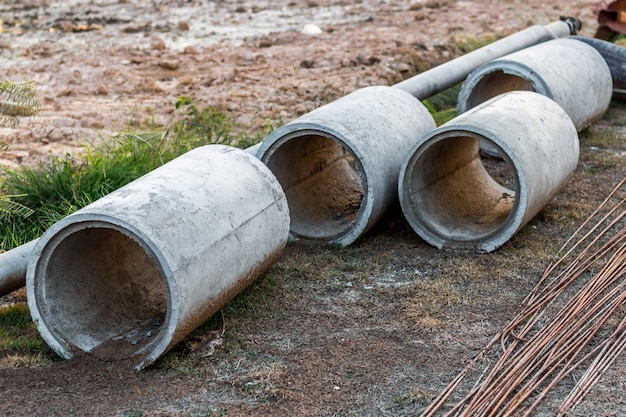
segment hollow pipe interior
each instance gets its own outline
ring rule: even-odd
[[[519,75],[506,72],[502,70],[495,70],[484,75],[476,84],[471,94],[467,98],[465,109],[470,109],[498,95],[511,91],[538,91],[537,86],[533,84],[532,80],[527,79]],[[540,90],[541,93],[545,92]]]
[[[305,237],[311,239],[331,240],[346,233],[356,218],[361,206],[366,187],[364,183],[365,179],[359,174],[359,163],[340,140],[322,132],[304,130],[296,132],[284,140],[282,146],[278,147],[267,164],[283,187],[291,213],[291,234],[297,238]]]
[[[39,262],[43,268],[40,273],[48,277],[38,283],[37,294],[45,294],[46,303],[41,303],[40,308],[48,310],[42,315],[48,322],[48,327],[53,328],[65,338],[70,345],[105,359],[117,359],[135,354],[154,340],[162,328],[168,309],[168,292],[163,272],[150,254],[134,239],[114,226],[102,223],[85,228],[73,227],[49,242],[50,249]]]
[[[418,169],[410,169],[411,175],[409,195],[412,205],[420,207],[420,223],[423,227],[458,243],[482,240],[498,233],[511,214],[519,182],[508,161],[502,160],[494,160],[484,161],[479,152],[479,145],[481,138],[463,132],[458,136],[453,133],[433,143],[412,162],[412,167],[422,167]],[[486,164],[490,162],[489,171]]]

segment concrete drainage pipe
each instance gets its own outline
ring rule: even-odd
[[[244,151],[220,145],[209,145],[191,151],[56,223],[40,238],[32,252],[26,278],[28,302],[33,319],[46,342],[61,356],[69,358],[80,350],[105,359],[132,359],[139,369],[147,366],[185,337],[270,266],[282,253],[289,232],[289,216],[286,198],[274,175],[255,157]]]
[[[343,245],[351,244],[381,218],[397,191],[397,179],[401,164],[409,150],[422,136],[436,127],[434,120],[423,104],[409,93],[397,88],[379,86],[360,89],[325,106],[321,107],[274,131],[264,140],[258,152],[259,157],[274,173],[285,190],[291,213],[291,235],[295,238],[316,239]]]
[[[602,117],[608,108],[612,95],[612,78],[610,69],[600,53],[593,47],[576,39],[561,38],[547,41],[513,53],[480,66],[467,77],[459,93],[457,108],[462,113],[491,98],[508,91],[521,90],[532,91],[545,95],[558,103],[570,117],[579,131]]]
[[[579,154],[579,145],[576,127],[562,108],[551,99],[534,92],[518,91],[497,96],[452,120],[426,135],[412,150],[402,166],[398,189],[402,211],[414,231],[430,244],[439,248],[446,246],[470,246],[482,251],[491,252],[505,243],[549,202],[564,185],[576,168]],[[496,148],[503,159],[481,159],[480,141],[484,141]]]

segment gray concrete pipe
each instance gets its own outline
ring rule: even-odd
[[[321,107],[274,131],[263,142],[258,154],[276,176],[285,190],[291,214],[291,236],[295,238],[316,239],[348,246],[378,221],[396,195],[397,179],[401,162],[420,137],[437,126],[425,106],[404,90],[379,86],[360,89],[325,106]]]
[[[425,99],[463,81],[469,73],[478,67],[495,59],[539,43],[576,34],[580,27],[580,21],[570,17],[566,17],[546,25],[535,25],[530,27],[471,52],[399,83],[394,86],[404,90],[421,100]]]
[[[220,145],[208,145],[191,151],[59,221],[43,234],[33,249],[26,276],[27,297],[32,317],[45,341],[61,356],[68,358],[81,351],[106,359],[131,359],[139,369],[147,366],[180,341],[262,273],[280,256],[287,241],[289,226],[288,205],[283,191],[272,172],[254,156],[244,151]]]
[[[37,240],[34,240],[25,244],[19,246],[9,251],[0,254],[0,297],[8,294],[25,286],[27,268],[31,253]],[[245,149],[245,151],[255,156],[261,144],[260,143]]]
[[[313,111],[275,130],[262,143],[257,155],[273,171],[286,192],[291,214],[291,234],[292,238],[317,240],[344,245],[349,245],[366,232],[379,220],[397,197],[397,182],[400,168],[408,152],[421,137],[436,127],[434,121],[420,100],[456,84],[478,66],[498,56],[546,40],[575,33],[577,20],[569,19],[544,26],[534,26],[400,83],[392,87],[377,86],[361,89]]]
[[[505,243],[549,202],[565,184],[577,166],[579,151],[577,130],[567,113],[554,101],[540,94],[527,91],[514,91],[492,98],[427,134],[412,150],[402,166],[398,184],[399,199],[403,213],[414,231],[428,243],[439,248],[446,246],[475,248],[480,251],[491,252]],[[485,141],[497,149],[503,159],[482,160],[479,148],[480,141]]]
[[[602,117],[608,108],[612,97],[613,86],[610,68],[602,56],[594,47],[575,39],[561,38],[535,45],[495,60],[479,67],[469,75],[463,84],[459,93],[457,108],[460,114],[489,99],[507,91],[520,90],[534,91],[555,100],[568,114],[579,131]]]

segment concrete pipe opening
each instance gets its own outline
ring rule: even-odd
[[[609,66],[595,48],[583,42],[570,38],[560,38],[541,43],[494,60],[479,67],[470,73],[464,82],[459,93],[457,108],[459,113],[463,113],[479,104],[508,91],[533,91],[555,100],[567,113],[579,131],[602,117],[608,108],[612,95],[612,78]]]
[[[473,247],[480,251],[491,252],[506,242],[550,201],[574,172],[578,160],[579,148],[577,131],[570,118],[558,104],[542,95],[532,92],[516,91],[500,95],[485,102],[425,135],[409,154],[404,163],[399,177],[398,192],[403,213],[414,231],[430,244],[439,248],[446,246]],[[499,152],[497,159],[481,155],[480,148],[485,142]]]
[[[343,235],[353,224],[362,205],[363,197],[367,188],[365,180],[361,175],[362,169],[359,162],[338,138],[331,137],[324,132],[302,130],[287,136],[267,164],[283,186],[291,212],[291,232],[294,237],[331,241]],[[289,163],[298,160],[297,164]]]
[[[380,219],[396,198],[398,174],[406,154],[423,135],[436,127],[434,120],[422,103],[406,91],[390,87],[376,86],[361,89],[319,108],[272,132],[263,142],[257,155],[275,175],[285,191],[291,215],[290,235],[294,238],[317,240],[348,246],[366,232]]]
[[[545,87],[534,85],[533,80],[524,78],[521,74],[512,74],[499,69],[494,69],[492,72],[486,73],[476,82],[471,93],[469,93],[465,99],[463,106],[463,112],[480,104],[498,95],[511,91],[532,91],[549,94]]]
[[[456,245],[486,240],[500,233],[501,229],[505,227],[515,204],[515,196],[519,189],[519,181],[509,159],[493,159],[479,154],[479,145],[481,140],[489,140],[479,135],[463,130],[453,130],[440,135],[419,153],[415,155],[407,169],[412,175],[408,181],[414,191],[409,197],[412,205],[420,208],[420,218],[412,221],[419,221],[421,227],[433,234],[444,236],[449,241],[454,241]]]
[[[26,291],[31,314],[44,340],[61,356],[69,359],[81,350],[106,359],[131,359],[138,369],[148,366],[205,321],[267,269],[281,254],[288,239],[289,215],[285,194],[276,178],[262,162],[249,152],[221,145],[209,145],[191,151],[55,223],[37,242],[32,252],[26,275]]]
[[[136,237],[114,225],[100,222],[73,225],[51,240],[39,261],[41,278],[35,287],[35,297],[47,299],[41,306],[40,315],[45,318],[46,326],[63,335],[67,346],[74,350],[88,351],[104,359],[127,358],[144,349],[159,336],[167,316],[169,295],[164,274],[154,257],[138,242]]]

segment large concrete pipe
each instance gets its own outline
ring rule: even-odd
[[[280,185],[270,170],[255,157],[244,151],[220,145],[209,145],[191,151],[61,220],[44,233],[33,250],[26,277],[27,298],[33,319],[46,342],[61,356],[69,358],[79,351],[88,352],[105,359],[131,359],[139,370],[150,364],[190,333],[270,266],[281,254],[288,237],[289,216],[286,198]]]
[[[414,97],[403,90],[386,87],[368,87],[354,92],[330,104],[319,108],[276,130],[264,140],[259,151],[260,158],[274,173],[285,190],[291,214],[291,236],[297,238],[315,239],[346,245],[351,243],[378,221],[396,194],[397,179],[400,163],[419,138],[437,126],[426,108]]]
[[[399,195],[402,211],[414,231],[428,243],[439,248],[446,246],[473,247],[480,251],[491,252],[506,242],[548,203],[564,185],[576,168],[579,154],[579,142],[576,128],[566,112],[554,101],[540,94],[526,91],[515,91],[492,98],[427,134],[412,150],[402,166],[398,186]],[[480,141],[485,141],[497,149],[503,159],[483,160],[479,151]]]
[[[420,101],[459,82],[478,66],[496,57],[536,43],[575,33],[578,22],[574,19],[565,19],[546,26],[537,25],[470,53],[391,87],[380,86],[364,88],[310,112],[272,132],[263,142],[257,155],[275,174],[286,192],[291,214],[291,236],[295,238],[312,239],[349,246],[379,220],[397,196],[397,179],[402,162],[411,148],[423,135],[435,128],[434,120]]]
[[[507,91],[520,90],[534,91],[555,100],[568,114],[579,131],[602,117],[608,108],[612,97],[613,89],[611,71],[601,55],[594,47],[575,39],[562,38],[548,41],[510,54],[481,66],[471,73],[464,82],[459,93],[457,108],[460,114],[489,99]]]

